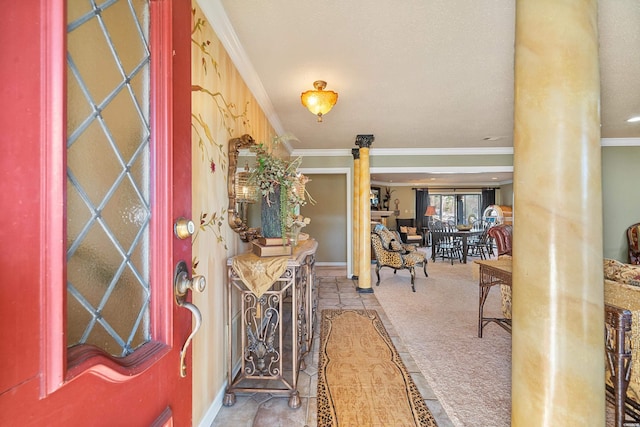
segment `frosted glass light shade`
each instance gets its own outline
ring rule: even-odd
[[[237,202],[252,203],[256,202],[258,199],[258,189],[256,185],[250,182],[251,173],[247,171],[237,172],[235,179],[235,190],[236,198]]]
[[[338,93],[331,91],[325,91],[324,89],[327,83],[319,80],[313,83],[315,90],[304,91],[301,95],[301,102],[310,112],[318,116],[318,122],[322,122],[322,116],[330,111],[336,103],[338,98]]]

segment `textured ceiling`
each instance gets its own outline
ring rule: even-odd
[[[211,4],[225,11],[240,48],[247,55],[239,68],[279,133],[292,133],[297,139],[290,142],[293,149],[350,149],[357,134],[375,134],[374,148],[405,149],[428,148],[513,147],[513,74],[515,2],[503,0],[402,0],[328,0],[320,2],[297,0],[198,0],[207,14]],[[599,0],[602,138],[640,138],[640,123],[628,124],[625,119],[640,114],[640,2],[636,0]],[[320,125],[300,103],[300,93],[311,88],[317,79],[327,80],[327,89],[339,92],[339,101]]]

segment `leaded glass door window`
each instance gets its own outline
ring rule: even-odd
[[[67,304],[67,345],[91,344],[116,357],[125,356],[150,339],[149,308],[151,296],[149,278],[149,225],[151,220],[150,181],[150,54],[148,41],[149,7],[147,0],[72,0],[67,5]]]

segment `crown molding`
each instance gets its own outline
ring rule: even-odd
[[[351,149],[295,149],[291,152],[291,156],[298,157],[302,156],[303,157],[352,157]]]
[[[513,155],[514,151],[513,147],[462,147],[452,148],[443,147],[439,148],[371,148],[369,152],[370,157],[379,156],[433,156],[444,155],[448,156],[479,155]],[[351,149],[294,149],[290,154],[294,156],[323,157],[352,157]],[[605,147],[626,146],[640,146],[640,138],[601,138],[601,146]]]
[[[429,190],[450,189],[455,187],[466,188],[477,188],[479,191],[483,188],[497,188],[506,185],[512,184],[514,180],[508,180],[506,181],[476,182],[472,184],[466,184],[457,186],[452,184],[434,184],[426,183],[422,184],[410,183],[390,183],[382,181],[371,181],[371,185],[383,187],[403,187],[424,188],[428,188]]]
[[[604,147],[629,146],[640,146],[640,138],[601,138],[601,145]]]
[[[443,174],[454,174],[477,173],[489,173],[493,172],[498,173],[507,173],[514,172],[514,166],[421,166],[419,167],[370,167],[370,173],[420,173]]]
[[[384,148],[374,149],[370,149],[369,153],[370,157],[383,156],[420,156],[455,155],[513,155],[513,147],[470,147],[468,148],[398,148],[388,149]],[[352,157],[351,149],[296,149],[291,152],[292,156],[315,157]]]
[[[432,156],[445,155],[449,156],[466,155],[513,155],[513,147],[458,147],[454,148],[442,147],[440,148],[372,148],[370,151],[370,156]]]

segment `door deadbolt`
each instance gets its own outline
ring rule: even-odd
[[[177,237],[182,240],[187,238],[194,234],[195,230],[195,225],[192,221],[187,219],[183,217],[179,217],[176,221],[174,225],[174,232]]]

